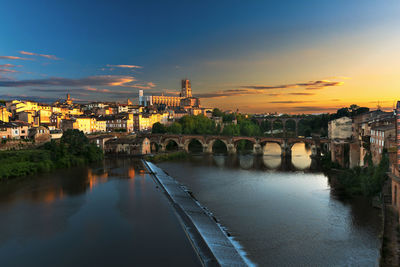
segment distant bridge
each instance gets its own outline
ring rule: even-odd
[[[252,143],[253,145],[252,153],[260,155],[264,154],[266,143],[277,143],[281,148],[281,155],[284,157],[291,157],[291,150],[294,144],[299,143],[303,143],[311,145],[312,153],[315,156],[319,156],[322,150],[328,150],[329,140],[315,137],[311,138],[303,138],[295,137],[291,138],[265,137],[230,136],[208,135],[184,135],[162,134],[149,134],[145,136],[150,139],[151,145],[157,144],[161,151],[166,151],[168,143],[175,142],[179,150],[183,150],[189,152],[189,144],[194,140],[199,142],[202,146],[204,153],[213,153],[213,149],[214,143],[218,140],[225,144],[228,153],[233,154],[237,153],[237,145],[239,141],[246,140]]]
[[[274,123],[277,122],[281,122],[282,124],[282,132],[284,137],[288,136],[287,135],[287,129],[286,125],[288,121],[293,121],[295,125],[294,133],[296,137],[299,135],[299,129],[298,131],[300,121],[306,118],[307,117],[287,117],[281,116],[283,117],[257,117],[251,118],[255,121],[260,125],[267,120],[270,124],[270,132],[272,136],[274,135],[273,130],[274,132]]]

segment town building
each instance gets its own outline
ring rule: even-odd
[[[339,164],[344,167],[348,167],[351,165],[350,162],[351,157],[350,152],[350,144],[352,140],[352,120],[347,117],[344,117],[332,120],[328,123],[328,137],[331,141],[330,145],[331,153],[331,160]]]
[[[372,160],[375,165],[379,164],[380,161],[382,157],[383,150],[385,149],[388,151],[390,148],[390,140],[395,137],[395,126],[394,124],[390,124],[388,125],[372,127],[371,131],[370,142],[370,151],[372,156]]]
[[[391,179],[392,201],[392,205],[395,209],[398,214],[400,213],[400,101],[397,101],[397,103],[394,114],[395,114],[395,129],[396,151],[396,160],[390,163],[391,173],[390,171],[389,176]],[[400,221],[400,216],[399,218],[399,223]]]
[[[143,137],[140,137],[136,138],[118,138],[109,140],[105,142],[105,149],[104,149],[106,153],[118,154],[131,155],[145,155],[151,153],[150,142],[149,138]]]
[[[159,96],[155,95],[149,96],[143,96],[143,90],[139,90],[139,105],[146,106],[154,106],[176,108],[185,108],[200,107],[200,100],[192,95],[191,84],[189,80],[185,79],[181,81],[181,90],[178,96],[167,96],[163,95]]]
[[[6,107],[4,106],[0,106],[0,121],[7,122],[9,122],[10,112],[8,112]]]
[[[0,121],[0,137],[3,139],[26,139],[28,138],[28,134],[29,124],[26,123],[21,121],[5,122]]]
[[[34,127],[29,129],[29,135],[28,133],[29,139],[35,140],[35,142],[43,143],[51,140],[51,136],[50,131],[49,129],[43,126],[38,126],[40,127]]]

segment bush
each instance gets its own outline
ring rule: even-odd
[[[55,168],[67,168],[101,160],[103,157],[103,151],[95,145],[90,143],[86,137],[82,132],[75,130],[68,130],[63,135],[59,143],[58,143],[53,140],[45,144],[40,148],[33,150],[0,151],[0,179],[29,175],[41,172],[48,172]]]

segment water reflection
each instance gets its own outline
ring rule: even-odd
[[[267,171],[261,167],[264,163],[264,157],[253,157],[253,168],[247,169],[251,161],[245,156],[227,157],[225,166],[218,166],[212,161],[163,162],[158,165],[191,190],[198,201],[210,210],[244,248],[250,259],[261,266],[378,266],[380,242],[379,237],[381,223],[378,211],[372,207],[366,199],[340,199],[330,188],[328,178],[320,173],[303,172]],[[229,162],[237,162],[231,166]],[[306,148],[300,146],[299,150]]]
[[[246,154],[248,155],[239,155],[239,164],[242,169],[249,169],[253,167],[254,161],[254,156],[250,154]]]
[[[274,170],[278,169],[281,165],[282,160],[280,155],[264,155],[263,158],[263,162],[266,168]]]
[[[66,169],[39,176],[26,177],[0,184],[0,250],[1,266],[77,266],[150,265],[155,266],[166,265],[199,266],[198,259],[177,219],[173,210],[164,195],[158,191],[151,177],[147,174],[140,160],[124,159],[107,159],[103,163],[90,167]],[[183,254],[176,258],[176,250]]]
[[[311,156],[311,148],[307,143],[307,145],[303,143],[297,143],[293,145],[292,150],[292,163],[295,168],[300,170],[304,170],[310,168],[312,160],[310,156]]]

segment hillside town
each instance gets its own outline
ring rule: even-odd
[[[189,80],[182,80],[182,87],[179,96],[144,96],[143,90],[139,90],[136,104],[128,99],[126,103],[106,102],[74,103],[69,93],[64,100],[60,100],[52,104],[44,104],[33,101],[19,100],[4,101],[4,104],[0,103],[0,135],[1,139],[33,139],[39,141],[43,141],[60,138],[63,131],[70,129],[76,129],[87,134],[117,132],[134,133],[151,131],[152,125],[158,122],[164,125],[168,125],[181,118],[186,115],[195,115],[202,114],[211,118],[212,109],[201,107],[199,99],[192,96],[191,84]]]

